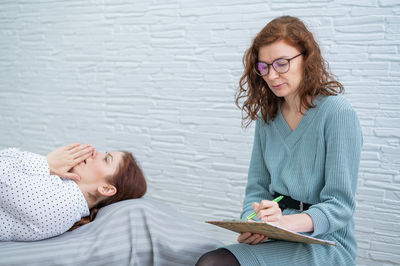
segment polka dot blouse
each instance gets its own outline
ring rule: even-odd
[[[0,241],[33,241],[48,238],[59,235],[67,231],[73,224],[89,214],[88,205],[82,193],[77,185],[74,181],[61,178],[55,175],[51,175],[46,157],[36,154],[28,152],[23,152],[16,149],[13,148],[0,151]]]

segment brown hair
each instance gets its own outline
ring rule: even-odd
[[[244,72],[239,82],[239,88],[235,98],[235,103],[242,111],[242,123],[246,128],[254,120],[259,118],[258,112],[261,112],[261,116],[266,123],[274,119],[277,113],[279,105],[284,101],[284,97],[276,97],[262,77],[256,74],[254,67],[258,60],[258,52],[261,47],[282,40],[295,47],[303,53],[304,63],[303,79],[299,86],[298,91],[300,98],[300,112],[302,106],[306,109],[314,107],[311,102],[319,95],[335,95],[342,92],[343,88],[342,84],[335,80],[332,75],[328,72],[328,64],[322,57],[319,47],[311,33],[300,19],[289,16],[283,16],[275,19],[270,22],[258,33],[249,49],[247,49],[243,57]],[[239,101],[245,97],[244,104],[240,106]],[[245,87],[247,83],[247,90]]]
[[[74,224],[68,231],[71,231],[77,228],[94,220],[96,216],[99,209],[113,203],[118,202],[123,200],[139,198],[143,196],[146,192],[147,187],[145,178],[141,169],[133,156],[130,152],[123,151],[122,161],[120,164],[118,169],[114,175],[109,179],[110,183],[116,187],[117,191],[113,196],[108,197],[100,202],[94,207],[90,211],[90,216],[84,217],[79,221]]]

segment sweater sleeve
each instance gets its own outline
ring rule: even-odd
[[[349,221],[353,215],[355,207],[355,197],[362,144],[362,136],[360,124],[354,110],[352,109],[343,109],[329,117],[325,129],[325,145],[326,149],[325,166],[325,184],[320,194],[320,203],[311,206],[309,210],[304,211],[311,216],[314,224],[314,230],[312,236],[333,232],[345,226]]]
[[[252,202],[259,202],[266,199],[271,201],[272,197],[268,191],[268,187],[271,182],[271,178],[265,164],[264,159],[262,145],[262,141],[260,137],[262,129],[260,124],[265,122],[261,119],[257,119],[256,123],[254,141],[250,164],[248,174],[248,184],[247,182],[245,197],[243,205],[243,209],[241,215],[241,219],[243,219],[249,215],[254,211],[252,207]]]

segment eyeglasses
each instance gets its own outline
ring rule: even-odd
[[[281,58],[279,58],[275,60],[270,64],[263,62],[257,62],[255,66],[255,71],[258,75],[263,76],[268,75],[269,73],[269,67],[272,66],[277,73],[282,74],[283,74],[289,71],[290,65],[290,61],[294,59],[303,54],[304,53],[301,53],[289,59]]]

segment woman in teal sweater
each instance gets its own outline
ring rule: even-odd
[[[362,143],[362,135],[359,121],[355,112],[348,102],[340,95],[344,88],[328,71],[318,45],[315,41],[312,34],[298,18],[284,16],[275,19],[268,23],[255,38],[251,46],[246,52],[243,59],[245,67],[235,103],[244,100],[241,110],[245,113],[243,120],[246,126],[256,120],[254,143],[248,176],[248,181],[241,219],[256,211],[258,221],[271,223],[291,230],[338,243],[337,247],[279,241],[266,241],[267,237],[258,234],[244,233],[238,236],[238,244],[230,245],[205,254],[199,259],[197,265],[326,265],[355,265],[357,245],[354,234],[354,223],[355,195]],[[278,203],[271,201],[278,195],[284,195],[284,200]]]

